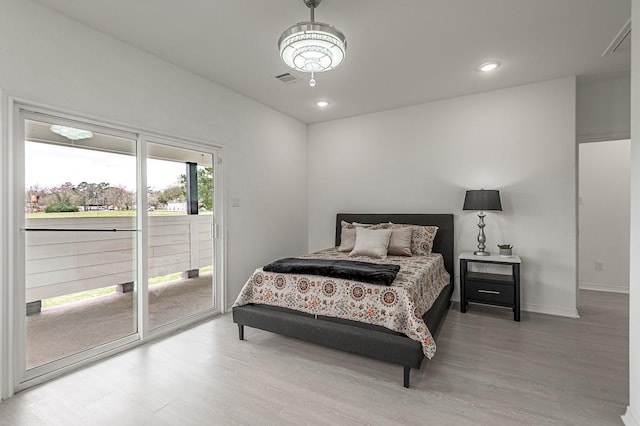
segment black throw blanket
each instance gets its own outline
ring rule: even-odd
[[[263,267],[263,270],[267,272],[286,273],[318,275],[351,280],[381,285],[391,285],[400,269],[400,265],[388,264],[380,264],[356,261],[342,260],[314,259],[285,258],[273,262]]]

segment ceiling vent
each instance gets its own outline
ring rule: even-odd
[[[301,80],[300,78],[292,74],[288,73],[283,73],[285,74],[278,75],[274,77],[285,84],[294,84]]]
[[[631,20],[629,20],[622,28],[601,56],[607,56],[607,55],[621,51],[626,51],[630,50],[631,36]]]

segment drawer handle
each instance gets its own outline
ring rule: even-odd
[[[477,291],[480,293],[494,294],[498,295],[502,292],[489,290],[478,289]]]

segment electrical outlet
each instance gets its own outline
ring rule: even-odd
[[[602,271],[604,266],[604,262],[600,260],[596,260],[594,263],[595,270],[600,271]]]

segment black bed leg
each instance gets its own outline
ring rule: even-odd
[[[410,375],[411,367],[405,366],[404,367],[404,386],[405,388],[409,388],[410,380]]]
[[[239,340],[244,340],[244,325],[240,324],[238,324]]]

